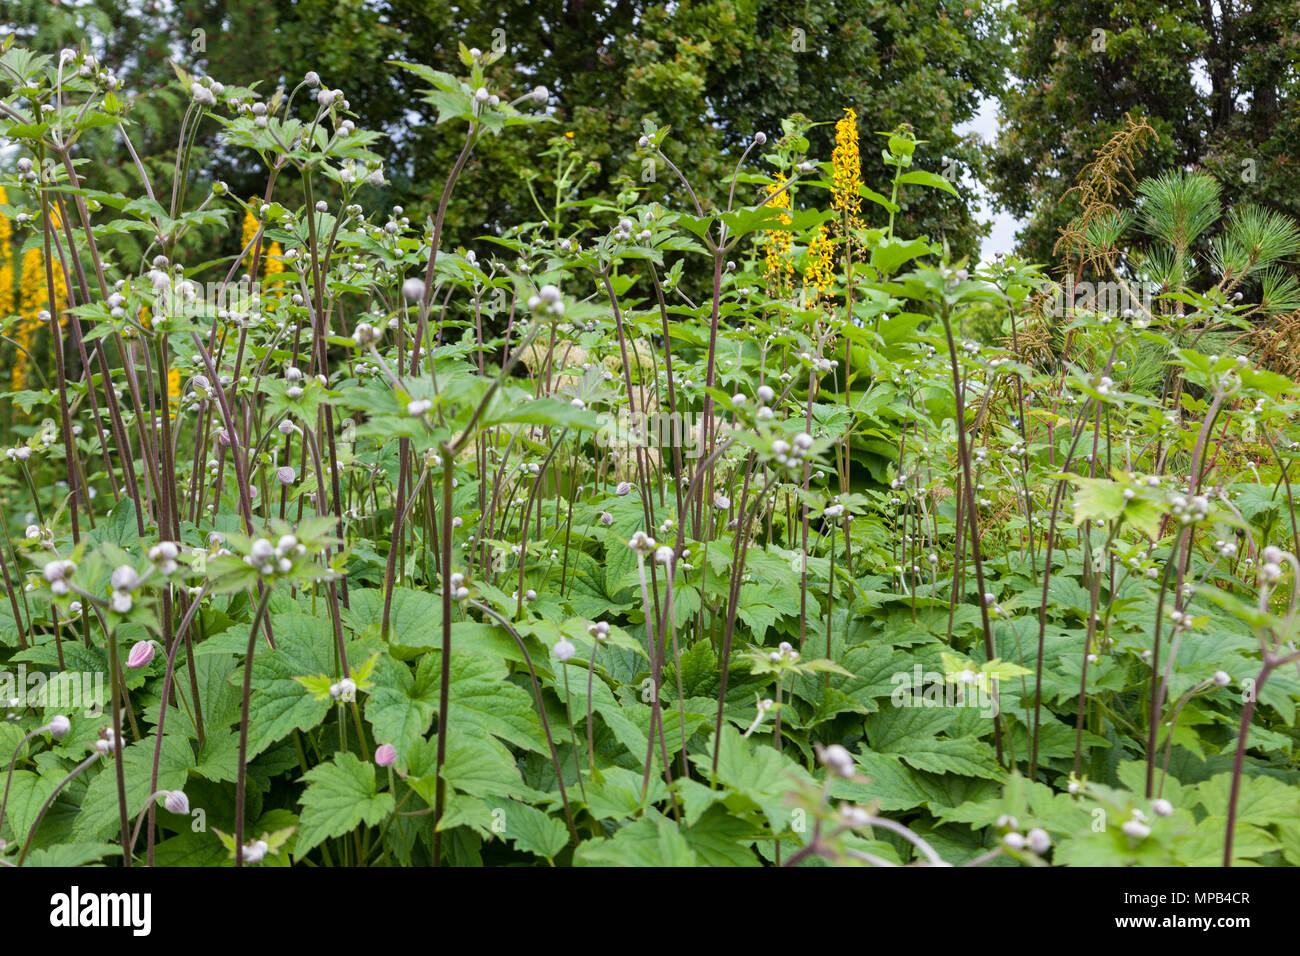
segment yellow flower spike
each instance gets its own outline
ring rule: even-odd
[[[264,254],[263,273],[264,284],[268,289],[280,286],[280,281],[273,278],[284,272],[283,250],[279,242],[272,242]]]
[[[768,294],[775,298],[782,297],[790,291],[793,283],[794,268],[789,256],[793,238],[789,230],[766,230],[763,243],[765,250],[765,278]],[[787,211],[791,206],[789,190],[783,188],[789,180],[784,178],[766,187],[767,197],[766,206],[783,210],[779,220],[787,226],[793,221]]]
[[[16,301],[14,286],[15,277],[12,260],[11,238],[12,234],[12,225],[7,218],[0,216],[0,319],[6,319],[15,313]],[[7,204],[7,196],[4,189],[0,186],[0,205]]]
[[[27,366],[32,360],[30,355],[35,341],[35,333],[40,325],[39,314],[47,305],[46,287],[42,252],[37,248],[31,248],[22,255],[18,313],[22,317],[14,333],[14,339],[21,349],[16,355],[11,380],[11,390],[18,391],[25,389],[29,380]]]
[[[180,402],[180,370],[176,366],[169,369],[167,380],[167,391],[169,407],[174,414],[178,409]]]
[[[259,229],[259,223],[251,209],[246,210],[242,226],[241,248],[248,250],[244,257],[244,265],[246,270],[251,270],[254,250],[249,247]],[[257,203],[256,198],[252,202]]]
[[[7,319],[15,313],[14,272],[7,249],[0,249],[0,319]]]
[[[11,253],[12,223],[6,218],[0,215],[0,255],[7,261]],[[2,187],[0,187],[0,205],[7,205],[7,191]]]
[[[36,323],[38,314],[46,305],[46,294],[43,260],[43,256],[38,248],[30,248],[22,255],[19,313],[26,319]]]
[[[832,188],[833,196],[832,208],[837,212],[839,228],[850,230],[864,228],[861,216],[861,175],[857,119],[854,110],[845,108],[845,116],[836,123],[836,145],[832,153],[833,176]]]
[[[55,300],[51,311],[58,317],[60,327],[66,327],[67,317],[63,314],[68,305],[67,298],[67,292],[66,277],[61,263],[56,261],[52,268],[55,294]]]
[[[832,287],[834,276],[834,261],[835,241],[830,235],[826,224],[821,224],[818,233],[809,244],[804,278],[805,290],[805,304],[810,307],[815,305]]]

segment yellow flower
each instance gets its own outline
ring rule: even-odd
[[[566,139],[570,140],[574,140],[576,134],[572,131],[567,131],[564,135]]]
[[[835,241],[831,238],[826,225],[822,223],[818,233],[809,244],[804,278],[805,290],[805,303],[809,306],[815,305],[819,300],[832,287],[834,276],[834,259]]]
[[[0,321],[14,314],[16,303],[14,285],[14,271],[11,259],[12,253],[11,245],[12,225],[8,219],[0,214]],[[7,203],[6,191],[0,186],[0,206]]]
[[[0,319],[7,319],[15,313],[14,272],[9,255],[7,244],[5,248],[0,248],[0,300]]]
[[[244,259],[245,268],[251,270],[254,250],[250,245],[258,231],[260,225],[250,209],[246,210],[242,226],[241,248],[247,249]]]
[[[23,349],[16,355],[11,379],[13,391],[23,390],[28,380],[26,365],[32,360],[28,355],[33,349],[37,332],[41,326],[40,312],[47,309],[57,316],[66,306],[66,292],[64,274],[61,264],[56,261],[52,269],[55,294],[55,300],[52,306],[48,299],[44,259],[40,248],[31,248],[23,255],[19,293],[19,313],[21,319],[14,333],[14,339]],[[59,322],[65,324],[67,320],[60,315]]]
[[[49,301],[43,253],[39,248],[30,248],[21,257],[20,278],[16,297],[14,287],[15,264],[12,253],[12,226],[6,218],[0,216],[0,318],[8,318],[16,312],[21,318],[13,332],[13,339],[18,347],[13,359],[11,386],[14,391],[24,390],[29,380],[28,373],[37,333],[41,326],[40,313],[48,309],[63,325],[67,320],[60,314],[66,306],[66,286],[63,268],[57,260],[53,263],[52,272],[55,301]],[[50,207],[51,224],[57,229],[59,223],[57,209]],[[0,188],[0,203],[6,203],[7,195]]]
[[[43,256],[39,248],[30,248],[22,256],[19,296],[19,313],[21,319],[14,333],[14,339],[20,348],[15,358],[11,381],[12,390],[20,391],[27,387],[28,380],[27,367],[33,360],[31,354],[40,324],[39,313],[47,308],[48,302]],[[56,267],[55,276],[57,290],[61,271]]]
[[[272,278],[284,272],[283,250],[279,242],[272,242],[264,254],[263,272],[264,284],[268,288],[280,285],[280,281]]]
[[[284,271],[282,246],[277,242],[272,242],[267,250],[266,259],[263,270],[264,276],[269,276],[281,273]]]
[[[793,282],[794,267],[790,259],[790,251],[793,237],[789,230],[767,230],[764,237],[765,259],[765,279],[769,295],[779,298],[789,291]],[[789,180],[783,178],[766,187],[768,198],[765,205],[783,211],[779,220],[787,226],[793,221],[787,211],[791,206],[789,190],[783,188]]]
[[[854,110],[846,108],[844,117],[836,123],[836,145],[832,154],[833,174],[833,208],[838,214],[839,228],[850,230],[863,228],[861,217],[861,176],[857,120]]]
[[[39,311],[46,307],[46,289],[42,254],[38,248],[30,248],[23,254],[20,285],[20,313],[24,318],[36,322]]]
[[[179,408],[180,400],[179,392],[180,390],[180,370],[176,366],[169,369],[167,380],[167,391],[169,407],[173,413]]]

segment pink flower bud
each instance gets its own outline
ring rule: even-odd
[[[127,659],[127,666],[134,669],[142,667],[151,662],[155,654],[154,645],[148,641],[137,642],[132,648]]]
[[[176,790],[167,793],[164,799],[164,805],[169,812],[181,815],[188,815],[190,810],[188,798],[184,791]]]
[[[377,765],[384,767],[391,766],[395,761],[397,756],[397,752],[394,746],[390,744],[383,744],[376,749],[374,758]]]

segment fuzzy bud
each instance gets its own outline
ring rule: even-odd
[[[132,647],[127,660],[127,666],[133,669],[137,669],[146,665],[151,662],[155,654],[153,643],[149,641],[142,641],[137,643]]]

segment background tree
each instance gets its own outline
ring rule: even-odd
[[[1300,213],[1300,183],[1295,175],[1300,154],[1300,3],[1295,0],[1246,0],[1238,3],[1144,0],[1058,2],[1020,0],[1007,16],[1015,41],[1013,72],[1017,81],[1002,96],[1002,133],[993,152],[993,189],[1000,206],[1030,221],[1021,235],[1022,251],[1031,258],[1048,261],[1061,228],[1080,212],[1074,196],[1064,196],[1098,148],[1123,126],[1125,112],[1146,117],[1161,141],[1137,158],[1133,176],[1139,180],[1172,168],[1200,167],[1221,180],[1225,205],[1248,200],[1294,216]]]
[[[952,131],[974,115],[982,94],[999,92],[1007,60],[997,5],[976,0],[916,0],[904,3],[752,0],[678,3],[574,0],[543,5],[511,0],[181,0],[173,5],[91,3],[50,13],[43,2],[23,2],[36,44],[46,50],[79,42],[79,31],[133,59],[128,82],[147,89],[170,80],[166,56],[228,84],[252,85],[269,95],[268,76],[291,87],[310,69],[331,87],[342,88],[361,125],[386,132],[387,201],[404,206],[413,220],[432,211],[460,143],[435,126],[436,111],[416,95],[421,81],[387,61],[404,59],[455,72],[458,43],[509,51],[497,67],[502,81],[521,72],[552,90],[556,127],[534,129],[481,143],[458,185],[448,217],[447,238],[462,243],[526,216],[533,205],[524,182],[527,162],[556,131],[574,132],[574,142],[600,169],[585,185],[588,194],[613,199],[624,177],[657,199],[679,187],[666,176],[644,184],[634,148],[644,117],[674,128],[669,154],[676,161],[688,156],[707,200],[719,196],[740,153],[756,131],[778,132],[780,120],[796,111],[829,125],[849,106],[862,117],[864,182],[873,187],[887,179],[873,133],[910,121],[938,172],[982,176],[984,159],[977,143]],[[976,251],[980,229],[963,202],[927,189],[910,198],[904,213],[913,229],[947,240],[958,254]],[[201,168],[203,176],[225,179],[244,198],[265,188],[265,173],[247,156],[210,153]],[[830,125],[813,130],[813,158],[828,161],[834,134]],[[170,144],[151,141],[149,149],[166,162]],[[544,192],[552,173],[538,168],[539,192]]]

